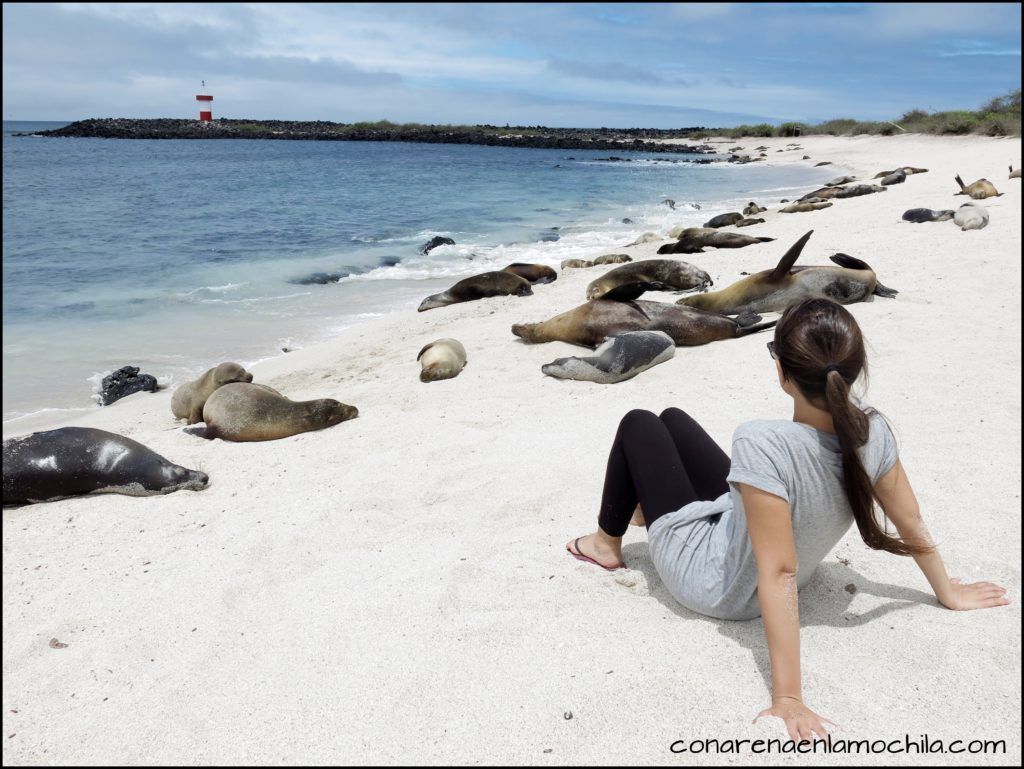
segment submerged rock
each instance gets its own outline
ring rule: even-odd
[[[455,245],[455,241],[451,238],[440,236],[435,236],[421,247],[419,251],[420,253],[425,255],[435,248],[444,245]]]
[[[350,274],[346,272],[316,272],[303,277],[294,279],[288,282],[299,285],[322,285],[339,282],[342,278],[346,277]]]
[[[142,391],[157,392],[157,381],[154,376],[147,374],[139,374],[140,368],[132,366],[125,366],[104,377],[102,381],[100,390],[97,396],[101,405],[105,406],[131,394]]]

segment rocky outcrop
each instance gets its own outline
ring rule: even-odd
[[[148,374],[139,374],[140,368],[132,366],[125,366],[104,377],[102,381],[100,390],[97,394],[101,406],[109,405],[122,398],[140,391],[156,392],[158,385],[155,377]]]

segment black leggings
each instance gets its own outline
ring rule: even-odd
[[[696,421],[678,408],[668,408],[659,416],[644,410],[631,410],[621,421],[610,452],[598,522],[601,529],[610,536],[620,537],[625,533],[637,503],[641,505],[647,527],[664,514],[675,511],[693,501],[715,499],[728,490],[727,477],[731,460]]]

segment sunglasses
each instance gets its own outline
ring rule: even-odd
[[[769,341],[766,346],[770,354],[773,359],[778,360],[778,357],[775,351],[774,341]]]

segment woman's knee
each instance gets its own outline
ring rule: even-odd
[[[659,418],[651,411],[640,409],[633,409],[626,413],[620,422],[619,429],[621,433],[628,433],[640,430],[649,429],[652,424],[660,422]]]
[[[669,407],[662,411],[659,417],[662,421],[681,420],[690,423],[695,423],[695,420],[687,413],[681,409],[676,407]]]

